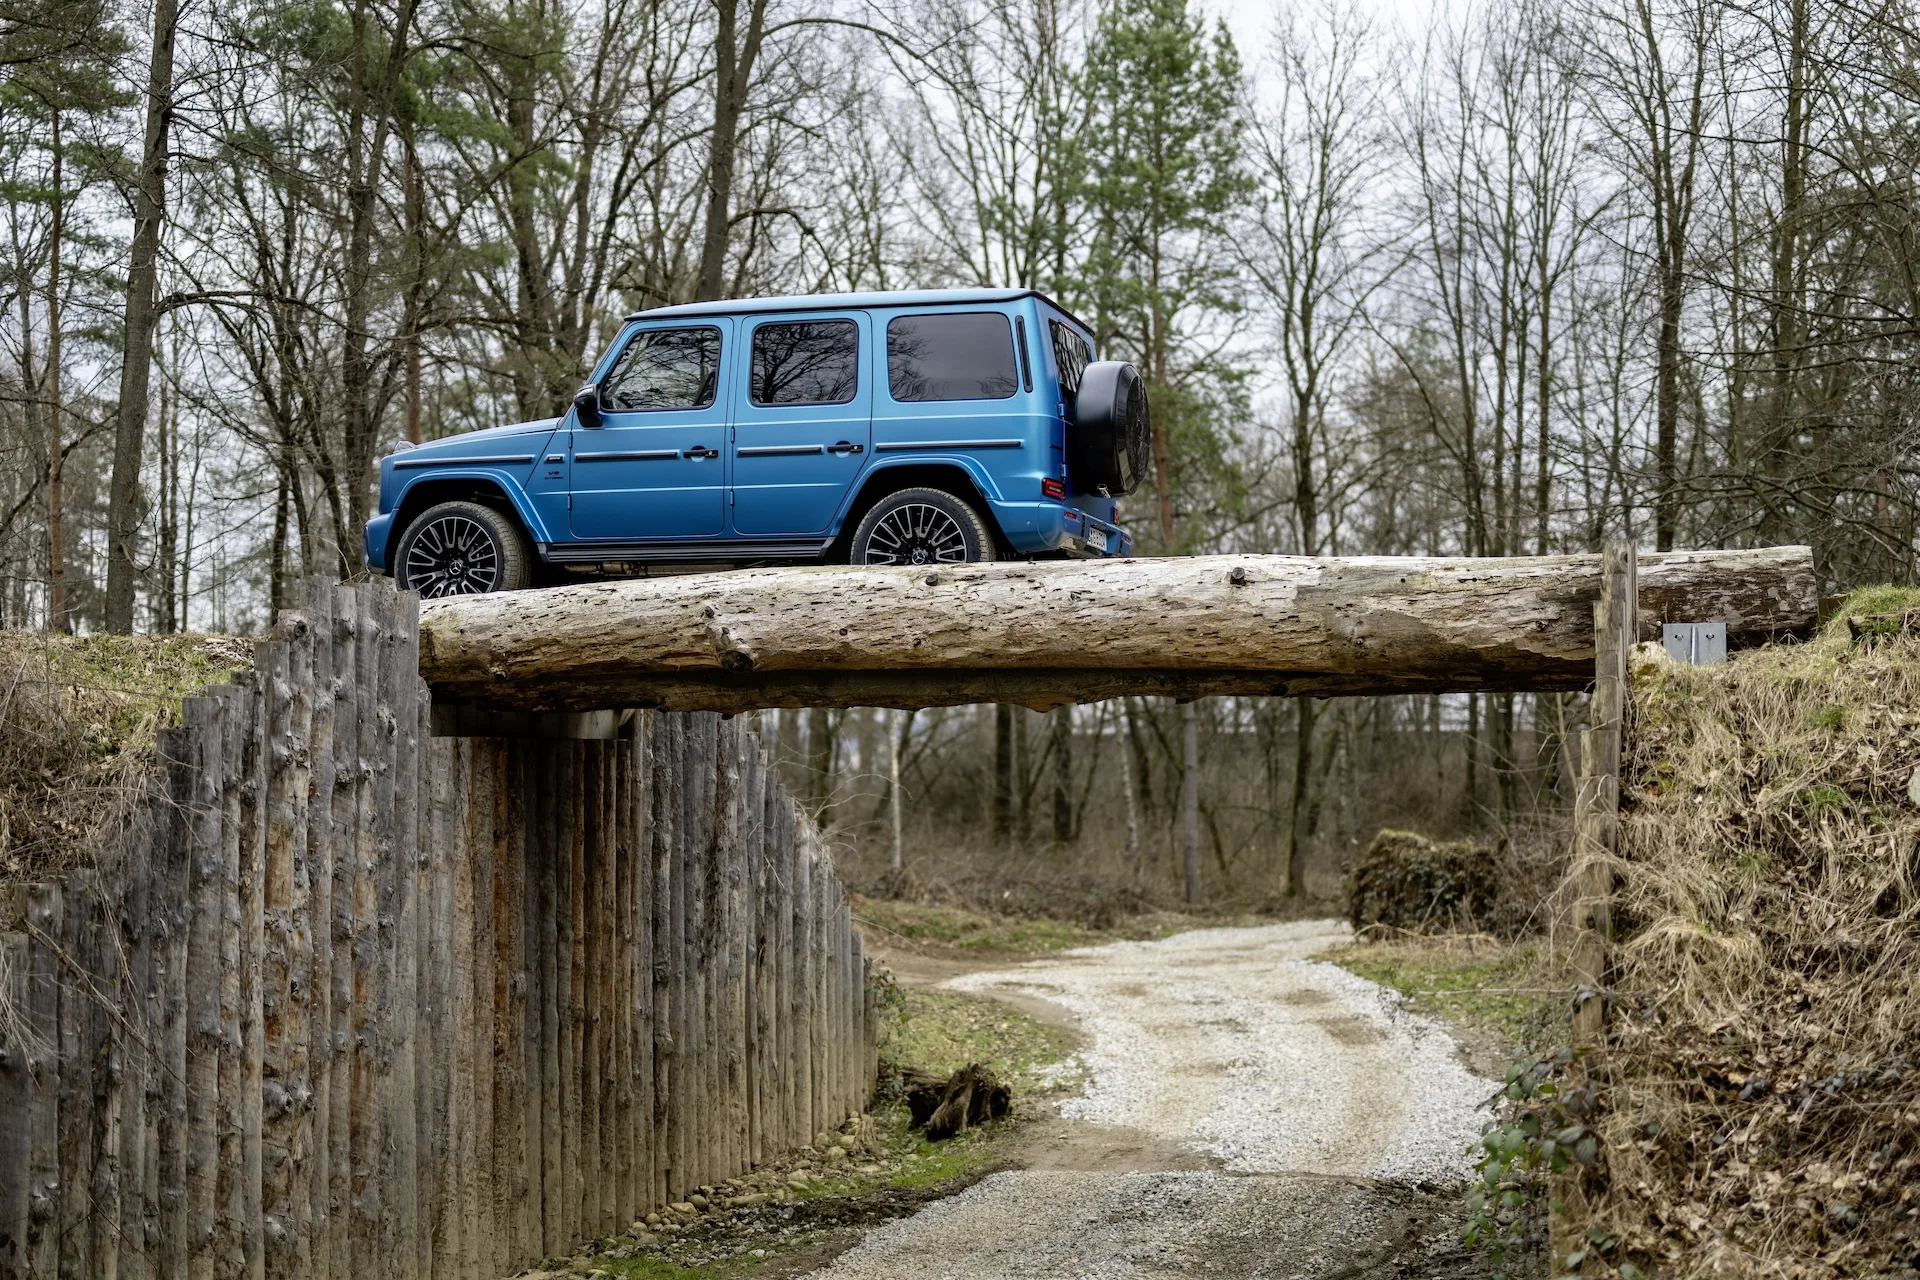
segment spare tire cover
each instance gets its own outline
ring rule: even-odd
[[[1124,496],[1138,487],[1146,472],[1151,444],[1151,429],[1145,383],[1133,364],[1117,361],[1097,361],[1086,366],[1075,399],[1068,434],[1068,462],[1077,488],[1083,491],[1104,491],[1112,497]]]

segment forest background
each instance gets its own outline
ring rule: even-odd
[[[1157,428],[1152,482],[1124,505],[1141,550],[1494,555],[1587,551],[1620,534],[1648,549],[1811,542],[1828,588],[1914,579],[1920,535],[1920,9],[1910,0],[1526,0],[1393,12],[1334,0],[1285,1],[1254,15],[1250,46],[1186,0],[3,0],[0,35],[0,626],[68,631],[259,632],[304,574],[356,575],[377,458],[397,443],[556,413],[626,312],[695,298],[944,285],[1036,286],[1091,320],[1106,354],[1136,360],[1149,380]],[[1334,891],[1340,864],[1382,824],[1523,843],[1562,814],[1577,697],[1459,697],[1115,702],[1039,715],[1014,708],[766,713],[761,730],[867,881],[1099,918],[1155,898],[1260,904]]]

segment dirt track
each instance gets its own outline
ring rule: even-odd
[[[1113,944],[998,971],[953,974],[912,962],[900,964],[906,978],[940,976],[948,987],[997,997],[1080,1029],[1089,1084],[1054,1117],[1027,1129],[1014,1158],[1021,1166],[876,1231],[817,1275],[826,1280],[1133,1280],[1148,1277],[1435,1277],[1483,1274],[1456,1244],[1465,1152],[1480,1128],[1476,1107],[1496,1086],[1466,1071],[1444,1030],[1400,1012],[1378,987],[1306,956],[1345,939],[1344,927],[1328,921],[1182,934],[1160,942]]]

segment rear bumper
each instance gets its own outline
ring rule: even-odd
[[[1017,554],[1063,553],[1073,557],[1096,558],[1124,557],[1132,553],[1132,536],[1121,528],[1071,507],[1049,501],[1034,503],[993,503],[992,510],[1009,544]]]

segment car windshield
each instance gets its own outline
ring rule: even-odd
[[[709,408],[715,401],[721,334],[716,327],[690,328],[643,330],[635,335],[617,359],[602,386],[601,400],[604,410],[619,412]]]
[[[890,389],[894,400],[903,402],[1000,399],[1014,395],[1018,376],[1010,329],[1006,316],[998,313],[967,313],[963,314],[899,316],[888,323],[887,338]]]

